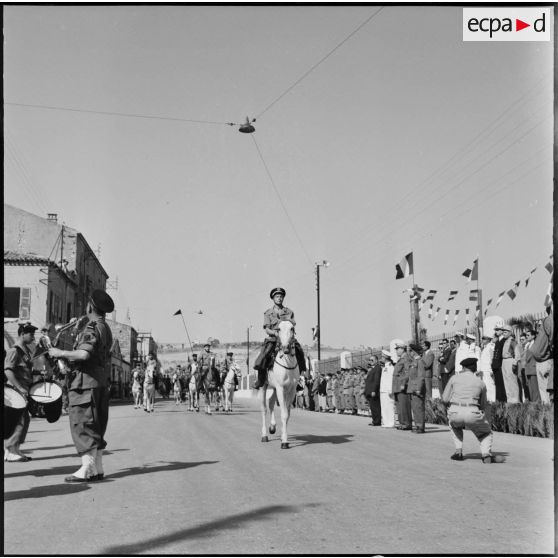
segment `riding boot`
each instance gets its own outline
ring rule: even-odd
[[[266,382],[267,376],[267,374],[265,370],[258,369],[257,372],[257,379],[254,385],[254,389],[258,389],[263,386]]]
[[[295,353],[299,369],[300,374],[302,374],[307,371],[306,370],[306,360],[303,349],[302,348],[298,342],[295,342]]]
[[[103,450],[98,448],[95,457],[95,465],[97,472],[97,474],[100,481],[104,476],[104,470],[102,462],[103,452]]]

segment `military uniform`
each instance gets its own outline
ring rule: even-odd
[[[412,412],[417,431],[422,434],[425,430],[425,401],[426,391],[425,380],[426,376],[424,362],[422,358],[412,358],[408,367],[408,378],[407,391],[411,398],[411,404]]]
[[[328,376],[326,387],[326,404],[327,410],[328,412],[333,410],[333,380],[332,376]]]
[[[354,380],[353,376],[351,372],[347,372],[344,379],[343,386],[344,405],[344,409],[348,410],[353,411],[355,402],[354,395]]]
[[[404,353],[394,366],[393,375],[393,381],[392,390],[397,404],[397,408],[399,424],[398,428],[408,430],[412,429],[411,407],[410,397],[407,391],[409,357],[407,353]]]
[[[338,375],[334,376],[333,383],[333,390],[334,396],[333,401],[333,405],[337,412],[338,413],[342,413],[344,410],[344,400],[342,391],[343,381],[343,374]]]
[[[451,377],[444,391],[442,398],[444,402],[449,404],[448,419],[454,441],[456,452],[452,458],[457,454],[461,455],[463,444],[463,429],[470,429],[479,441],[484,462],[491,462],[492,436],[491,427],[485,416],[485,411],[487,404],[486,387],[483,381],[473,372],[465,368],[467,361],[477,359],[467,359],[462,361],[464,368],[460,374]]]
[[[6,353],[4,370],[11,370],[19,383],[27,392],[33,381],[31,353],[23,342],[16,342]],[[31,419],[27,407],[20,417],[11,436],[4,440],[4,448],[7,449],[18,445],[24,443]]]
[[[94,449],[103,449],[107,446],[104,436],[108,422],[109,404],[110,352],[112,345],[112,334],[104,318],[98,317],[94,320],[89,322],[79,334],[74,344],[74,350],[83,350],[90,354],[87,360],[74,362],[74,370],[70,373],[68,389],[70,429],[77,453],[81,455]]]

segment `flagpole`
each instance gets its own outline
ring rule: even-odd
[[[188,332],[185,321],[183,315],[182,310],[180,313],[183,323],[186,333],[190,347],[191,351],[191,353],[193,353],[193,349],[192,345]]]

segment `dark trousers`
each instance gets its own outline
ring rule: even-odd
[[[412,412],[415,424],[418,430],[425,430],[425,397],[413,394],[411,396],[411,402]]]
[[[30,415],[26,407],[23,411],[16,424],[12,434],[8,438],[4,439],[4,449],[10,449],[17,445],[25,442],[26,437],[30,423]]]
[[[441,373],[440,376],[439,382],[440,386],[439,391],[440,389],[440,397],[442,397],[444,391],[446,386],[449,381],[449,379],[454,375],[454,371],[450,373]]]
[[[540,402],[541,400],[538,382],[537,375],[530,375],[526,377],[528,383],[528,387],[530,395],[530,401],[535,402]]]
[[[525,368],[522,368],[518,374],[518,379],[520,386],[519,392],[520,402],[529,401],[531,400],[531,396],[527,378],[525,372]]]
[[[431,399],[432,399],[432,377],[427,377],[425,378],[426,394],[426,398]]]
[[[494,376],[495,388],[495,396],[497,401],[503,402],[507,402],[507,398],[506,393],[501,366],[497,367],[492,368]]]
[[[372,423],[375,426],[381,426],[381,406],[380,399],[379,395],[374,397],[370,396],[366,397],[371,411]]]
[[[399,425],[403,427],[412,427],[411,408],[410,395],[406,393],[401,392],[395,394],[397,405]]]
[[[94,449],[104,449],[107,444],[104,438],[108,422],[109,406],[109,389],[104,387],[99,387],[90,389],[69,390],[69,417],[71,433],[78,455],[82,455]]]

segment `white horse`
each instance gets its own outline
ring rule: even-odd
[[[233,362],[229,367],[229,369],[224,379],[223,386],[224,398],[225,412],[232,412],[232,408],[234,396],[236,382],[235,381],[237,374],[241,372],[237,364]]]
[[[198,369],[198,365],[196,362],[192,362],[191,367],[191,372],[192,372],[188,386],[189,398],[189,402],[188,411],[195,411],[199,412],[199,403],[198,380],[199,373]]]
[[[276,426],[274,410],[275,403],[278,402],[281,410],[281,420],[282,424],[281,437],[281,449],[289,449],[287,427],[291,406],[295,396],[296,388],[300,375],[295,353],[294,325],[289,321],[283,321],[279,323],[278,338],[279,351],[275,357],[273,367],[268,371],[266,383],[262,386],[260,396],[262,420],[262,442],[268,442],[266,426],[267,401],[266,394],[268,386],[272,391],[269,401],[270,422],[269,433],[274,434],[276,430]]]

